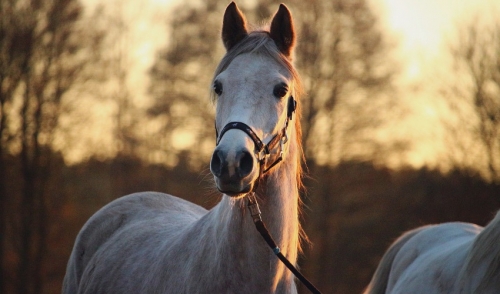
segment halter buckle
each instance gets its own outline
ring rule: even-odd
[[[267,148],[262,148],[262,149],[256,152],[256,155],[259,162],[261,162],[265,161],[265,160],[269,155],[269,154],[266,149]]]

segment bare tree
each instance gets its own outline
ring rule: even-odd
[[[459,28],[458,38],[457,42],[451,45],[449,51],[453,61],[453,80],[448,82],[442,90],[453,114],[452,118],[445,121],[450,138],[449,142],[454,146],[459,146],[451,156],[453,164],[464,167],[481,162],[485,162],[487,177],[494,181],[500,181],[500,22],[486,24],[477,17]]]
[[[216,63],[223,53],[219,35],[220,29],[220,14],[227,3],[222,1],[210,0],[191,7],[182,6],[174,11],[168,24],[170,29],[169,43],[166,48],[160,51],[150,73],[152,79],[150,92],[154,99],[154,103],[148,112],[152,119],[161,124],[161,128],[159,134],[150,140],[150,146],[163,154],[166,158],[165,162],[169,163],[176,162],[179,151],[172,142],[176,140],[183,140],[183,135],[189,134],[191,138],[190,154],[191,159],[206,162],[208,158],[205,146],[213,145],[214,132],[213,125],[213,109],[210,104],[209,99],[211,75],[215,69]]]
[[[6,272],[4,266],[6,236],[7,214],[7,205],[8,198],[5,186],[7,173],[6,158],[6,146],[10,140],[7,127],[9,120],[9,113],[12,106],[12,97],[14,92],[21,80],[21,64],[25,63],[26,56],[23,54],[26,49],[21,42],[16,42],[16,40],[24,40],[26,36],[30,34],[30,29],[25,26],[20,26],[23,15],[10,13],[15,3],[11,1],[1,1],[0,4],[0,292],[5,293],[6,285]],[[16,31],[12,27],[17,27]]]
[[[82,7],[77,0],[35,1],[10,0],[1,2],[0,46],[1,50],[0,79],[1,83],[0,169],[2,188],[7,181],[6,173],[14,170],[7,171],[6,160],[7,155],[18,155],[22,181],[20,195],[10,195],[8,204],[5,191],[1,191],[2,225],[0,235],[4,236],[6,232],[5,222],[6,218],[13,228],[9,230],[12,244],[8,244],[17,256],[17,274],[13,273],[15,285],[10,285],[10,290],[16,289],[18,293],[41,293],[43,288],[43,262],[47,247],[49,198],[46,187],[51,170],[51,164],[53,157],[52,144],[60,115],[63,98],[75,84],[82,81],[100,38],[99,34],[90,36],[88,28],[84,30],[80,20],[82,13]],[[6,240],[0,240],[3,248],[1,254],[5,256]],[[1,292],[7,288],[2,274]]]
[[[104,95],[100,95],[102,99],[111,99],[116,105],[116,111],[114,117],[114,130],[113,135],[117,144],[116,148],[121,156],[137,156],[140,137],[135,131],[140,115],[139,110],[134,104],[132,93],[129,84],[129,70],[133,65],[130,54],[130,50],[133,41],[131,35],[131,29],[130,24],[132,21],[126,11],[126,5],[121,1],[115,1],[108,6],[106,20],[109,23],[107,35],[104,41],[106,45],[106,61],[109,66],[107,70],[107,79],[109,80],[106,86],[110,88],[110,91],[103,91]],[[141,15],[140,11],[134,10],[134,16]]]

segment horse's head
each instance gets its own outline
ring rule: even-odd
[[[294,96],[299,87],[298,76],[291,63],[291,57],[295,41],[294,29],[290,12],[284,5],[280,6],[271,23],[269,31],[247,31],[245,18],[233,2],[227,8],[223,19],[222,39],[227,52],[217,69],[213,81],[213,91],[216,98],[216,120],[217,144],[212,157],[210,167],[215,179],[217,187],[221,192],[231,196],[241,196],[253,190],[261,175],[279,162],[289,151],[288,137],[296,125],[288,122],[292,119],[296,104]]]

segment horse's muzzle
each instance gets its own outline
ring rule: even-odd
[[[242,194],[250,192],[253,187],[255,179],[255,171],[256,161],[253,155],[248,151],[244,149],[235,152],[223,150],[224,149],[218,147],[215,150],[212,157],[210,165],[210,169],[215,178],[216,184],[219,191],[230,196],[238,196]]]

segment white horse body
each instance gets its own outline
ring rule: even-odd
[[[500,293],[500,212],[488,226],[483,228],[473,224],[456,222],[422,227],[406,233],[393,243],[382,259],[365,293],[391,294],[402,293],[408,294],[417,293],[435,294],[448,293]]]
[[[209,211],[201,207],[171,195],[149,192],[133,194],[113,201],[91,217],[79,233],[68,264],[63,286],[63,293],[296,293],[296,287],[291,274],[279,261],[258,233],[246,207],[246,193],[252,189],[261,205],[262,215],[281,252],[295,265],[298,256],[300,224],[298,219],[299,209],[300,165],[301,156],[299,119],[291,124],[286,145],[286,158],[269,173],[261,178],[253,143],[243,131],[230,129],[219,141],[211,165],[218,189],[224,192],[221,202]],[[244,17],[232,2],[224,15],[223,40],[228,52],[216,73],[214,80],[219,83],[216,122],[219,131],[223,125],[236,120],[251,126],[255,133],[266,142],[281,129],[286,117],[286,99],[282,99],[281,94],[298,95],[296,75],[288,62],[293,45],[293,24],[288,9],[282,5],[275,16],[269,32],[247,33]],[[282,84],[286,91],[276,91]],[[283,33],[286,43],[278,39]]]

